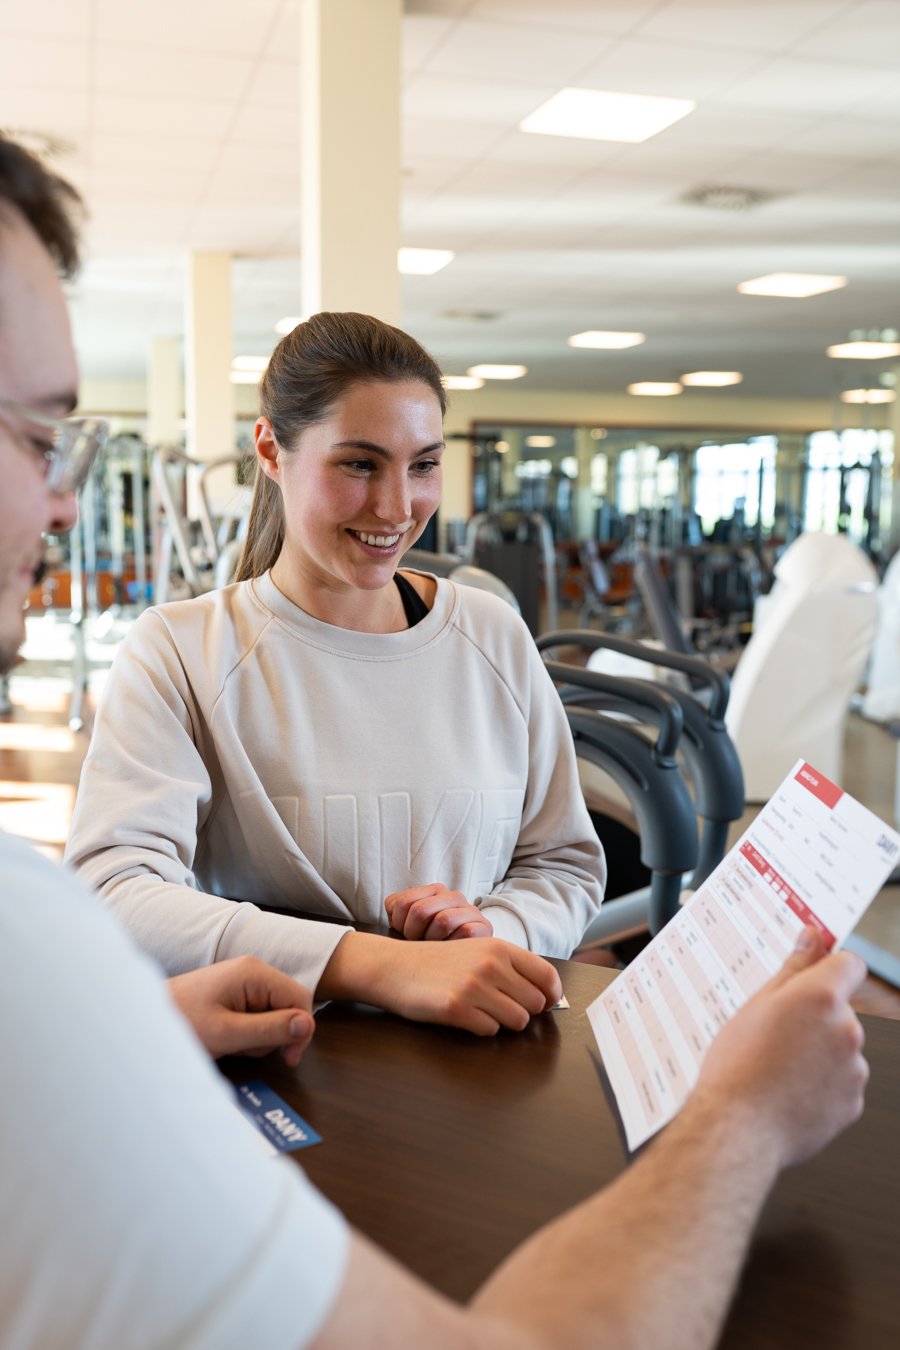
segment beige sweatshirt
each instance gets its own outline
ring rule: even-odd
[[[490,919],[496,936],[550,956],[569,956],[601,902],[606,866],[579,789],[571,737],[561,706],[525,624],[495,596],[441,579],[431,613],[409,630],[385,635],[348,631],[313,619],[284,597],[268,576],[148,611],[135,623],[118,654],[103,694],[77,800],[67,857],[116,910],[138,941],[170,974],[248,952],[263,957],[313,989],[345,929],[262,911],[259,906],[293,909],[351,921],[384,922],[384,897],[409,886],[438,882],[461,892]]]

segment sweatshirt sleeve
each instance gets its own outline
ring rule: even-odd
[[[211,746],[198,744],[208,733],[168,627],[158,612],[148,611],[137,621],[120,647],[104,689],[80,782],[66,856],[85,882],[100,894],[130,930],[138,944],[171,975],[239,955],[253,954],[277,966],[314,992],[331,955],[348,928],[263,911],[253,903],[224,899],[200,889],[193,870],[198,838],[214,804],[215,757]]]
[[[494,935],[546,956],[568,958],[578,945],[587,926],[600,909],[606,880],[605,856],[584,802],[577,769],[573,740],[561,701],[536,648],[523,623],[520,666],[526,670],[523,713],[527,720],[529,768],[521,825],[511,863],[500,884],[475,902],[493,926]]]

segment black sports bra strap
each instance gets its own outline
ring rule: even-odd
[[[413,627],[429,613],[428,607],[415,588],[404,576],[397,572],[394,579],[399,590],[408,626]]]

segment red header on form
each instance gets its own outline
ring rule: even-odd
[[[803,763],[794,778],[827,806],[831,809],[835,807],[843,794],[842,790],[808,764]]]
[[[826,949],[830,950],[836,941],[835,936],[794,890],[784,878],[778,873],[748,840],[741,845],[740,852],[762,879],[803,922],[816,928],[822,936]]]

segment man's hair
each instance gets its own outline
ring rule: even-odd
[[[72,277],[79,265],[78,223],[83,209],[82,199],[74,187],[49,169],[32,153],[0,133],[0,221],[5,207],[12,205],[22,214],[47,249],[63,276]]]

